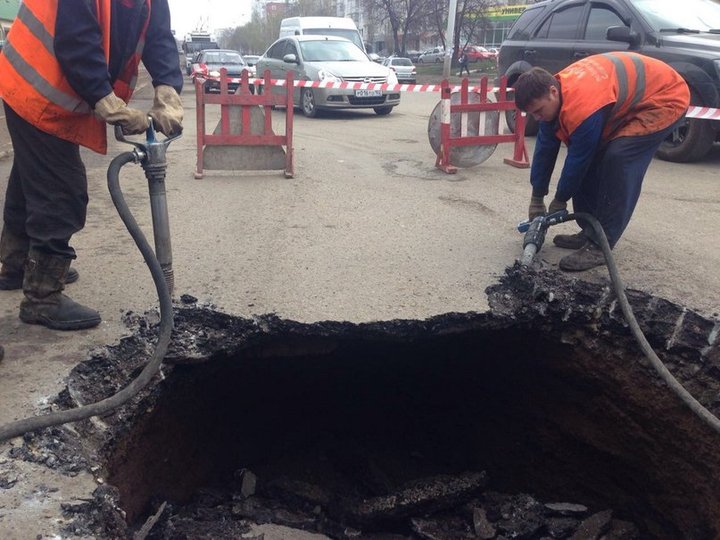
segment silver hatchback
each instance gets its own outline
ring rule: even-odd
[[[387,67],[371,61],[361,49],[348,40],[332,36],[298,35],[282,38],[273,43],[256,64],[257,76],[262,77],[265,70],[270,70],[272,79],[285,79],[289,71],[294,71],[296,80],[316,81],[322,83],[370,83],[396,85],[398,80],[394,72]],[[393,90],[371,89],[325,88],[296,87],[294,94],[294,105],[300,107],[306,116],[315,117],[320,109],[340,109],[371,108],[379,115],[388,115],[400,102],[400,92]],[[278,92],[285,91],[283,87],[274,87],[273,91]]]

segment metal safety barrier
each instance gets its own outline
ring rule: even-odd
[[[194,175],[197,180],[203,178],[204,160],[205,149],[212,146],[239,147],[248,146],[285,147],[285,160],[284,173],[286,178],[292,178],[294,174],[293,133],[293,73],[289,72],[283,85],[288,91],[281,93],[274,93],[269,90],[273,85],[270,76],[270,70],[265,70],[263,79],[249,79],[247,71],[243,71],[235,93],[229,92],[229,80],[226,68],[221,68],[220,73],[220,94],[205,93],[206,80],[199,77],[195,79],[197,126],[197,161]],[[206,105],[220,105],[220,121],[216,130],[212,133],[206,133]],[[275,106],[285,107],[285,135],[276,135],[272,128],[272,109]],[[252,116],[259,111],[261,106],[264,114],[262,133],[254,133],[252,129]],[[240,126],[231,121],[231,111],[240,109]],[[263,86],[268,89],[264,92],[259,91]]]
[[[506,164],[520,168],[526,168],[530,166],[524,138],[525,126],[525,114],[518,110],[513,99],[508,99],[507,90],[507,78],[501,77],[499,88],[489,88],[488,77],[483,77],[478,91],[479,103],[470,103],[468,98],[469,92],[469,83],[467,78],[462,80],[460,87],[460,102],[455,104],[451,103],[452,88],[446,79],[441,82],[441,107],[440,148],[436,160],[436,167],[447,173],[454,173],[458,170],[451,162],[451,149],[454,147],[492,145],[500,143],[510,142],[514,144],[513,157],[503,159]],[[486,113],[490,111],[506,111],[515,111],[515,129],[513,134],[498,134],[499,125],[495,126],[495,134],[467,135],[467,113]],[[451,136],[451,118],[454,113],[461,113],[461,128],[459,136]],[[485,123],[479,122],[480,127]]]

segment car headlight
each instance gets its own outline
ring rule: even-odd
[[[390,85],[394,85],[398,84],[398,80],[397,76],[395,72],[389,69],[389,73],[387,79],[387,84]]]
[[[208,75],[211,77],[215,77],[219,78],[220,76],[220,72],[216,70],[212,70],[214,71],[209,71]]]
[[[318,77],[321,82],[330,82],[337,83],[342,82],[340,78],[329,72],[325,70],[318,70]]]

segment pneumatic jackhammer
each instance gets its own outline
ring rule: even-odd
[[[116,138],[135,147],[132,151],[124,152],[113,159],[107,171],[108,189],[117,210],[150,270],[158,295],[160,310],[160,319],[157,342],[151,358],[137,377],[117,393],[96,403],[16,421],[0,426],[0,443],[25,433],[48,427],[82,420],[95,416],[106,414],[127,402],[149,383],[159,370],[170,343],[173,324],[172,292],[174,281],[165,180],[167,166],[166,153],[168,145],[181,135],[173,136],[161,141],[157,139],[152,120],[148,119],[150,123],[146,135],[146,142],[142,143],[127,140],[118,126],[115,130]],[[153,251],[128,207],[120,188],[119,176],[121,168],[128,163],[141,163],[148,181],[156,252]]]
[[[643,333],[631,307],[626,294],[624,284],[621,278],[603,227],[597,219],[590,214],[582,212],[569,213],[566,209],[550,214],[542,215],[530,220],[519,223],[517,227],[519,232],[525,233],[523,243],[523,254],[519,262],[523,266],[530,266],[544,243],[547,229],[553,225],[574,220],[583,220],[592,229],[593,237],[603,252],[618,303],[632,333],[642,351],[659,376],[668,386],[689,408],[696,415],[718,434],[720,434],[720,419],[692,396],[673,375],[662,362],[655,352]]]

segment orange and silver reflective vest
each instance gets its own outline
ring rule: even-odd
[[[623,136],[643,135],[659,131],[669,126],[684,115],[689,105],[690,93],[686,82],[673,68],[659,60],[633,53],[623,52],[612,52],[584,58],[556,74],[556,78],[560,81],[562,100],[556,136],[567,144],[570,136],[581,123],[591,115],[606,106],[613,104],[602,135],[602,140],[607,141]]]
[[[72,88],[63,73],[54,53],[55,25],[59,0],[23,0],[0,57],[0,96],[22,118],[44,132],[104,154],[107,150],[106,127],[104,122],[96,118],[90,106]],[[130,99],[137,79],[137,71],[142,55],[150,12],[150,0],[146,0],[148,5],[147,15],[137,47],[113,85],[114,92],[127,103]],[[107,62],[110,54],[111,0],[95,0],[96,11],[103,40],[102,46]]]

